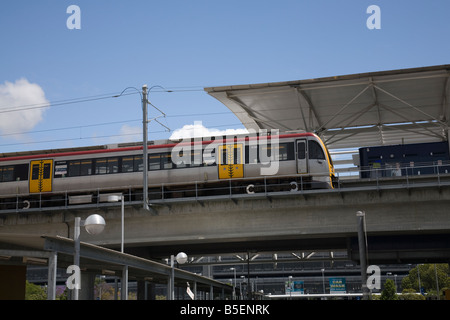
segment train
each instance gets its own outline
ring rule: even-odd
[[[233,192],[252,193],[259,192],[262,187],[275,191],[321,188],[333,188],[335,176],[333,163],[327,148],[321,139],[314,133],[280,133],[276,135],[236,135],[231,138],[224,136],[198,139],[193,138],[176,141],[167,140],[150,142],[148,146],[148,191],[150,200],[192,196],[195,184],[195,196],[220,194],[228,187],[233,186]],[[0,209],[27,209],[31,207],[62,206],[98,202],[102,194],[121,193],[130,201],[140,201],[143,197],[143,171],[144,165],[142,143],[98,146],[4,154],[0,155]],[[267,171],[271,165],[276,165],[272,172]]]
[[[432,142],[381,146],[363,147],[358,149],[359,157],[360,178],[383,178],[401,176],[413,176],[433,174],[443,174],[450,173],[450,166],[449,141],[442,141],[438,142]]]

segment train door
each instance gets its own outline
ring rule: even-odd
[[[297,147],[297,173],[303,174],[308,172],[308,160],[307,153],[308,155],[307,144],[307,140],[305,139],[300,139],[296,141]]]
[[[243,178],[243,172],[244,168],[243,161],[243,144],[231,144],[229,145],[223,145],[219,146],[218,151],[218,163],[219,179]]]
[[[52,178],[53,160],[36,160],[30,162],[30,167],[29,193],[52,192]]]

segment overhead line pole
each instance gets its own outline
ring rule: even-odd
[[[143,209],[149,211],[148,192],[148,143],[147,126],[148,122],[147,107],[147,85],[142,85],[142,94],[143,92],[142,98],[143,120],[143,178]]]

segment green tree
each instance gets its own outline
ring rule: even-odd
[[[387,280],[386,280],[384,288],[381,294],[380,300],[398,300],[398,295],[396,294],[396,290],[394,281],[390,279],[389,279]]]
[[[424,291],[428,293],[432,292],[436,293],[436,274],[437,277],[439,289],[442,293],[442,289],[450,287],[449,266],[448,264],[421,264],[410,270],[409,275],[403,278],[402,283],[402,288],[407,289],[413,289],[419,292],[419,275],[420,277],[420,286],[426,290]]]
[[[42,287],[31,283],[27,281],[26,280],[26,285],[25,300],[46,300],[47,296],[46,290]]]
[[[425,300],[425,298],[423,295],[419,294],[416,293],[416,290],[412,289],[404,289],[401,296],[399,296],[399,300]]]
[[[114,298],[114,290],[113,286],[112,286],[106,282],[104,278],[98,278],[98,276],[95,280],[94,287],[94,294],[96,299],[103,300],[113,300]]]

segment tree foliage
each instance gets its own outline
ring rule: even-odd
[[[402,289],[413,289],[417,292],[420,292],[419,283],[419,277],[420,279],[420,285],[426,293],[436,293],[438,283],[439,288],[439,292],[446,288],[450,287],[449,266],[448,264],[421,264],[410,270],[409,275],[403,278],[402,283]],[[437,283],[436,281],[436,275],[437,277]]]
[[[42,287],[26,281],[26,285],[25,300],[44,300],[47,298],[47,294],[45,288]]]
[[[394,281],[390,279],[387,279],[385,283],[384,289],[381,294],[380,300],[398,300],[398,296],[396,292],[396,289]]]

